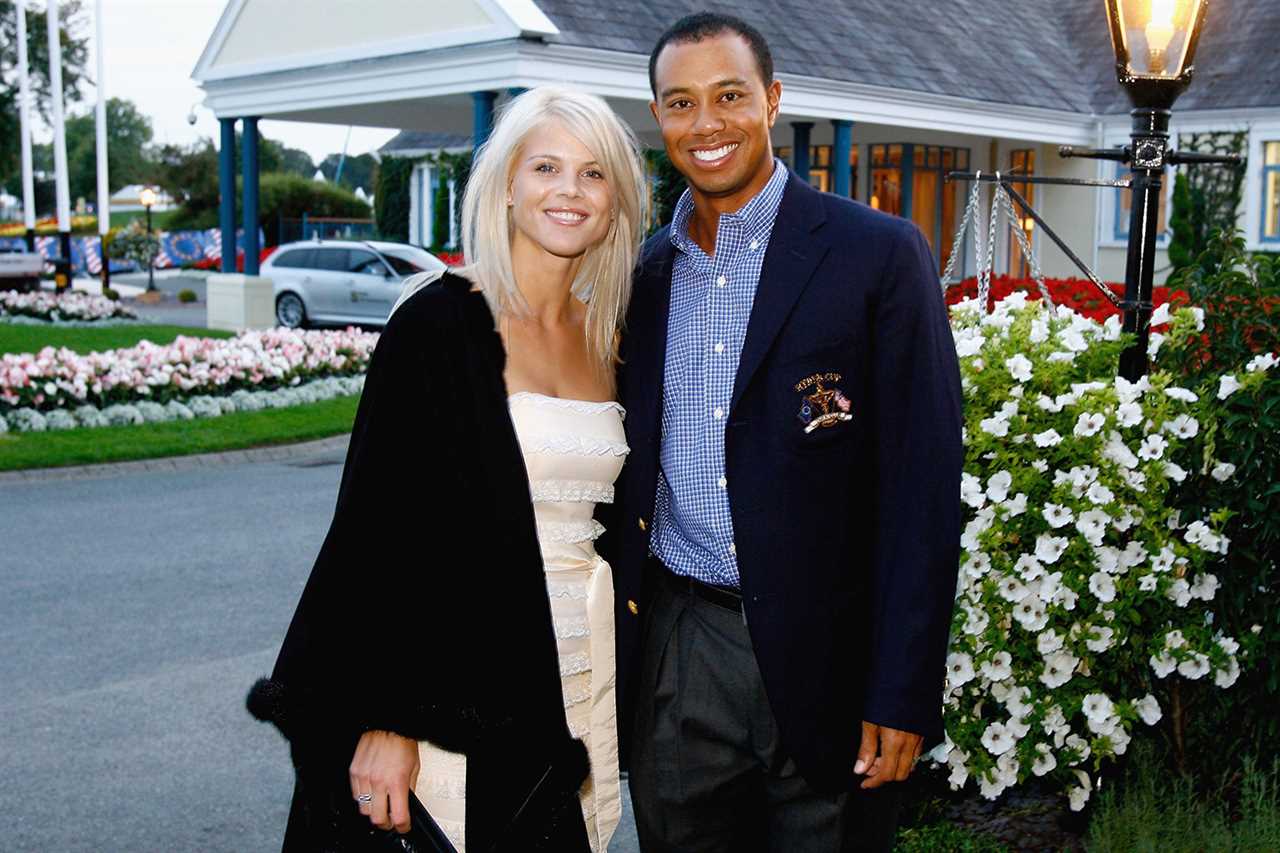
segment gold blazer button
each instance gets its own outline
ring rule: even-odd
[[[627,605],[629,612],[633,615],[638,615],[639,610],[638,606],[634,600],[628,600]]]
[[[638,526],[641,531],[647,531],[647,525],[644,519],[642,517],[638,519]]]

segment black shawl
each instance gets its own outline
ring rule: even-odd
[[[448,274],[409,298],[391,317],[374,351],[354,424],[333,520],[282,646],[272,676],[257,683],[247,699],[251,713],[276,725],[289,741],[298,778],[284,846],[286,850],[346,850],[364,847],[369,823],[355,811],[346,774],[355,744],[364,731],[382,729],[468,754],[467,831],[469,850],[489,850],[549,764],[557,766],[564,794],[559,814],[545,821],[537,837],[507,843],[508,849],[586,850],[586,837],[575,793],[586,774],[586,749],[568,734],[563,707],[556,646],[525,466],[507,409],[503,348],[486,303],[466,280]]]

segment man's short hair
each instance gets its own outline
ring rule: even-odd
[[[695,43],[727,33],[732,33],[744,38],[754,55],[763,83],[767,88],[773,81],[773,60],[767,41],[759,31],[741,19],[730,15],[703,12],[689,15],[679,20],[663,33],[652,50],[649,61],[649,78],[653,95],[657,96],[655,70],[658,57],[664,48],[670,44]]]

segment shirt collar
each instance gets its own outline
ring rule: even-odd
[[[742,224],[748,237],[762,240],[770,234],[776,217],[789,175],[787,166],[774,157],[774,170],[767,184],[738,211],[721,215],[722,220],[736,221]],[[677,203],[670,228],[670,239],[677,249],[687,253],[695,245],[688,236],[688,226],[694,207],[690,190],[686,189]]]

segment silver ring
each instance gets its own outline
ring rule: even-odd
[[[371,793],[361,793],[356,798],[357,802],[363,805],[368,805],[372,802],[373,796]]]

